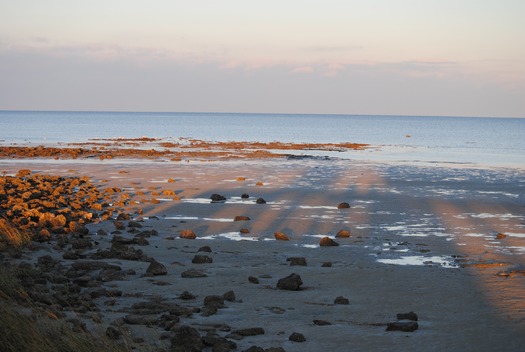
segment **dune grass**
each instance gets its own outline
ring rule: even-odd
[[[8,220],[4,218],[0,218],[0,249],[9,246],[20,248],[30,243],[31,241],[31,236],[27,232],[19,230],[19,229],[11,224]]]

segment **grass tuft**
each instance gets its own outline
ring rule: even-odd
[[[20,230],[4,218],[0,218],[0,246],[2,243],[4,248],[6,245],[11,246],[16,248],[20,248],[30,243],[31,241],[31,236],[26,232]]]

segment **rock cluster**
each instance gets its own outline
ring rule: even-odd
[[[36,174],[32,174],[30,170],[20,170],[16,176],[0,176],[0,215],[8,220],[19,229],[29,232],[36,239],[48,239],[54,234],[67,234],[71,233],[84,234],[89,233],[84,225],[99,217],[101,211],[110,205],[103,200],[103,195],[91,182],[88,177],[65,177]]]

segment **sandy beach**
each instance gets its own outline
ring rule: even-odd
[[[525,351],[525,255],[524,171],[504,169],[484,169],[381,164],[324,158],[286,157],[201,158],[166,159],[162,158],[86,158],[70,159],[17,158],[0,160],[3,177],[14,177],[21,168],[37,174],[67,177],[88,177],[108,202],[110,217],[86,221],[84,234],[56,235],[27,249],[16,259],[4,253],[3,262],[12,266],[25,262],[42,272],[51,297],[50,275],[66,275],[79,286],[79,294],[89,295],[89,309],[80,309],[43,299],[36,306],[53,312],[60,319],[78,319],[95,335],[115,334],[113,338],[135,350],[176,352],[183,326],[194,328],[204,342],[202,351],[250,350],[280,348],[286,351]],[[303,282],[297,290],[277,288],[278,280],[297,273]],[[116,251],[115,242],[138,256],[127,259]],[[417,329],[413,330],[415,320],[398,319],[398,313],[417,313]],[[322,237],[332,238],[339,246],[319,246]],[[181,238],[186,229],[194,232],[196,239]],[[288,241],[275,240],[277,231],[289,237]],[[349,237],[336,237],[340,230],[349,231]],[[52,264],[53,269],[44,270],[44,262]],[[160,262],[159,271],[149,266]],[[397,332],[395,326],[411,330]],[[224,196],[212,202],[212,195]]]

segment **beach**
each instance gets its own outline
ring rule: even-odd
[[[460,350],[467,351],[522,351],[525,343],[525,228],[523,208],[524,174],[521,170],[441,167],[388,164],[308,156],[307,150],[303,156],[238,154],[187,155],[177,159],[158,157],[117,157],[109,159],[94,157],[26,158],[16,157],[0,161],[0,169],[6,177],[13,177],[22,169],[30,170],[30,175],[57,175],[61,177],[87,177],[107,202],[107,216],[88,220],[81,235],[72,231],[35,243],[18,258],[3,257],[4,264],[17,265],[24,262],[48,275],[64,275],[78,286],[78,294],[90,296],[88,309],[68,306],[45,296],[36,306],[54,312],[59,319],[78,319],[91,334],[111,335],[126,346],[139,350],[174,350],[186,340],[180,336],[198,334],[204,350],[248,350],[280,348],[286,351],[384,351],[391,350],[424,351]],[[279,288],[277,282],[293,274],[300,275],[300,286]],[[321,238],[330,237],[338,245],[320,246]],[[285,235],[288,241],[276,240],[276,232]],[[190,231],[196,235],[194,239],[180,238]]]

